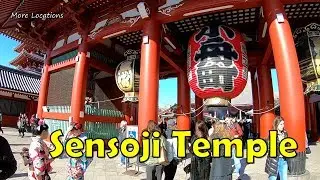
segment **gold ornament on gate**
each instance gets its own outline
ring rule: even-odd
[[[299,60],[300,71],[302,80],[307,83],[306,94],[315,93],[320,95],[320,25],[316,23],[312,23],[304,27],[296,29],[294,33],[294,37],[296,46],[296,49]]]
[[[210,98],[206,99],[206,106],[211,107],[225,107],[229,106],[230,99],[219,97],[212,97],[214,98]]]
[[[116,82],[118,87],[124,94],[124,98],[122,102],[137,102],[138,100],[139,84],[139,70],[140,66],[139,65],[139,61],[140,55],[138,50],[134,50],[130,49],[123,54],[126,58],[126,60],[122,62],[117,66],[115,74]]]

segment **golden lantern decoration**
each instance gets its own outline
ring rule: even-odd
[[[294,33],[294,37],[296,46],[297,53],[299,60],[300,69],[301,75],[302,80],[307,84],[306,92],[307,94],[311,93],[315,93],[320,94],[320,25],[316,23],[312,23],[304,27],[296,29]]]
[[[140,69],[139,61],[140,55],[138,50],[134,50],[130,49],[123,54],[126,58],[126,60],[122,62],[117,66],[115,74],[116,82],[118,87],[124,94],[124,98],[122,102],[137,102],[138,100],[139,84],[140,75],[139,77],[139,67]]]

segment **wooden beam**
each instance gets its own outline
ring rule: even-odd
[[[183,73],[184,72],[180,66],[176,64],[172,58],[171,58],[169,54],[166,50],[162,48],[160,51],[160,57],[161,57],[169,64],[179,73]]]
[[[168,32],[164,32],[163,40],[163,44],[164,42],[165,44],[170,46],[173,50],[174,53],[178,56],[182,56],[183,54],[183,53],[182,49],[180,45],[177,41],[175,37]]]
[[[52,51],[51,55],[51,59],[53,57],[59,56],[57,55],[63,54],[69,51],[71,51],[77,48],[78,48],[79,44],[78,45],[78,40],[73,42],[72,42],[68,44],[66,44],[63,46],[57,49]]]
[[[207,1],[191,0],[190,0],[183,2],[184,4],[180,7],[174,10],[169,14],[172,16],[165,15],[161,13],[157,13],[156,18],[162,23],[167,23],[172,22],[186,18],[203,14],[207,14],[215,12],[225,11],[229,10],[238,9],[250,8],[259,7],[261,6],[261,0],[235,0],[227,1],[223,0]],[[193,15],[192,13],[198,13]],[[190,16],[187,15],[190,14]]]
[[[63,113],[47,112],[43,112],[43,117],[49,119],[54,119],[68,121],[69,118],[71,114],[69,113]]]
[[[249,51],[247,52],[249,64],[249,68],[255,68],[259,65],[263,58],[263,54],[264,54],[262,50],[257,50],[255,51]]]
[[[286,4],[284,5],[288,4],[292,4],[305,3],[314,3],[312,2],[317,3],[319,3],[319,0],[279,0],[283,3],[281,4]]]
[[[232,8],[217,10],[213,12],[237,9],[259,7],[261,6],[261,0],[250,0],[230,1],[220,0],[212,1],[208,1],[188,0],[180,7],[176,9],[171,12],[171,16],[165,15],[158,12],[153,15],[157,20],[163,24],[183,19],[187,17],[186,14],[192,12],[204,10],[207,10],[211,8],[223,7],[223,6]],[[89,41],[100,39],[108,35],[123,31],[126,33],[141,30],[144,23],[146,19],[140,19],[138,22],[131,26],[123,23],[116,23],[103,28],[93,39],[89,38]],[[100,21],[104,19],[111,19],[115,17],[114,13],[110,13],[110,15],[104,16],[104,18],[95,21]],[[203,14],[212,13],[212,11],[208,12],[198,14]],[[90,29],[94,29],[95,23],[94,25]],[[132,4],[135,5],[137,4]]]
[[[262,65],[266,65],[269,64],[272,54],[273,54],[271,42],[270,44],[270,41],[266,49],[265,50],[263,58],[260,64]]]
[[[45,29],[50,29],[54,27],[60,23],[62,22],[60,21],[62,21],[69,18],[71,15],[71,13],[66,13],[68,14],[64,14],[64,18],[59,18],[55,19],[46,25],[45,24]]]
[[[123,32],[123,34],[127,33],[141,30],[145,21],[146,20],[141,20],[139,21],[131,27],[123,23],[120,23],[114,24],[104,28],[92,38],[90,38],[89,36],[88,41],[90,41],[88,42],[97,40],[102,39],[106,36],[111,36],[109,35],[115,34],[114,36],[117,36],[121,34],[116,34],[117,33]],[[107,37],[110,38],[112,37]]]
[[[84,119],[88,122],[96,122],[111,123],[120,123],[122,121],[123,117],[111,117],[103,116],[89,115],[85,114]]]
[[[19,8],[19,7],[23,5],[24,1],[17,1],[17,4],[15,4],[15,7],[13,11],[9,13],[9,15],[5,18],[6,20],[1,24],[1,28],[2,28],[10,21],[12,13],[17,12],[17,11]],[[12,2],[14,1],[10,1],[10,3]]]
[[[90,66],[101,71],[103,71],[113,75],[115,74],[115,69],[114,69],[110,67],[106,64],[94,59],[90,58],[89,63]]]
[[[268,43],[269,39],[268,29],[268,25],[267,22],[264,17],[265,15],[261,13],[259,18],[257,34],[257,41],[260,47],[266,47]]]
[[[75,56],[74,58],[67,60],[64,61],[59,63],[54,64],[49,66],[49,70],[48,68],[49,73],[52,73],[63,70],[64,69],[68,69],[75,66],[76,62],[75,60]]]

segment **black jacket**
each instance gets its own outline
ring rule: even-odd
[[[279,157],[280,153],[279,149],[280,143],[279,139],[277,137],[277,157],[273,158],[268,155],[270,154],[268,154],[265,167],[265,172],[270,175],[273,176],[277,176],[278,164]],[[287,138],[288,136],[287,132],[284,132],[284,138]],[[269,146],[269,141],[268,144]]]
[[[4,137],[0,136],[0,170],[2,171],[0,174],[0,179],[2,180],[6,179],[10,177],[14,174],[17,169],[17,163],[14,157],[9,144],[7,140]]]

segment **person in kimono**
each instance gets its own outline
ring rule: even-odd
[[[52,170],[51,164],[54,158],[50,158],[49,150],[47,144],[43,141],[49,137],[48,126],[49,125],[43,124],[45,125],[38,126],[37,129],[37,135],[36,137],[32,137],[32,141],[29,148],[29,165],[28,174],[29,180],[49,180],[51,179],[49,175],[49,174]]]
[[[68,175],[67,180],[84,180],[84,175],[87,169],[91,162],[91,159],[86,158],[84,153],[82,157],[78,158],[75,158],[69,157],[69,159],[67,163],[67,167]],[[87,138],[87,136],[85,132],[83,132],[83,129],[81,124],[75,123],[77,124],[71,124],[69,127],[69,128],[66,133],[63,141],[64,141],[65,144],[69,138],[70,139],[76,137],[80,139],[85,143],[85,141]]]

